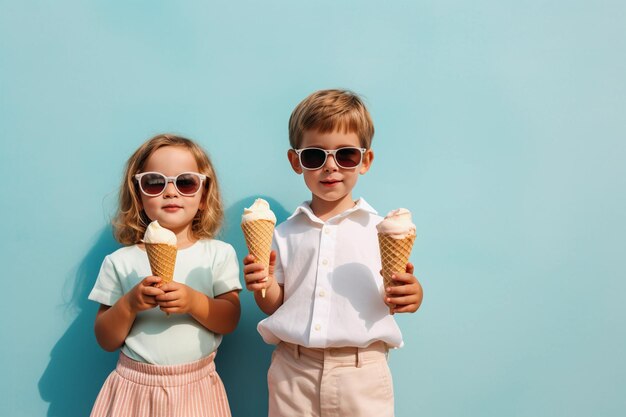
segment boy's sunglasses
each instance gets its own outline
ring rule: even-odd
[[[352,169],[357,167],[361,164],[363,155],[366,151],[366,148],[348,147],[344,147],[334,150],[329,150],[318,148],[313,148],[293,149],[299,157],[300,165],[307,170],[316,170],[321,168],[325,165],[328,155],[332,155],[336,163],[340,168],[347,169]]]
[[[207,176],[193,172],[184,172],[174,177],[170,177],[158,172],[144,172],[134,176],[139,185],[141,191],[144,195],[152,197],[158,196],[164,192],[168,183],[172,182],[179,193],[184,196],[194,196],[200,189]]]

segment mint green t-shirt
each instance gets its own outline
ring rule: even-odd
[[[139,312],[122,348],[122,352],[132,359],[140,362],[161,365],[172,365],[193,362],[209,355],[216,350],[221,341],[221,335],[212,332],[200,324],[188,314],[172,314],[168,316],[158,308]],[[219,240],[205,239],[198,241],[188,248],[178,251],[173,279],[207,295],[211,298],[235,290],[241,290],[237,257],[232,246]],[[151,273],[147,252],[136,245],[119,249],[105,258],[94,286],[88,298],[104,305],[112,306],[115,302]]]

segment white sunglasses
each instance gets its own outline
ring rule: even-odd
[[[133,176],[139,185],[141,192],[147,196],[153,197],[158,196],[164,192],[169,182],[173,183],[178,193],[184,196],[194,196],[201,188],[202,184],[207,178],[205,175],[193,172],[185,172],[175,176],[167,176],[158,172],[145,172]]]

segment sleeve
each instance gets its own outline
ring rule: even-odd
[[[284,286],[284,271],[283,266],[281,261],[280,250],[276,242],[276,234],[272,243],[272,248],[276,253],[276,257],[274,269],[274,276],[277,282],[280,286]]]
[[[87,299],[98,302],[105,305],[111,306],[123,296],[123,292],[119,276],[114,264],[109,254],[104,260],[93,288]]]
[[[220,250],[220,254],[219,258],[215,264],[213,272],[213,294],[216,296],[236,290],[238,291],[242,289],[242,288],[239,278],[239,267],[236,253],[233,247],[228,244],[224,244],[224,247]]]

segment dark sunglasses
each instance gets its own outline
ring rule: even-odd
[[[201,188],[202,184],[207,178],[206,176],[198,173],[190,172],[185,172],[173,177],[169,177],[159,172],[144,172],[134,176],[139,185],[141,192],[147,196],[153,197],[162,194],[165,190],[168,183],[172,182],[179,193],[184,196],[194,196]]]
[[[325,165],[328,155],[332,155],[337,165],[341,168],[348,169],[352,169],[357,167],[361,164],[363,155],[366,151],[366,148],[348,147],[344,147],[333,150],[328,150],[320,148],[313,148],[293,149],[299,157],[300,165],[305,169],[310,170],[314,170],[322,168]]]

